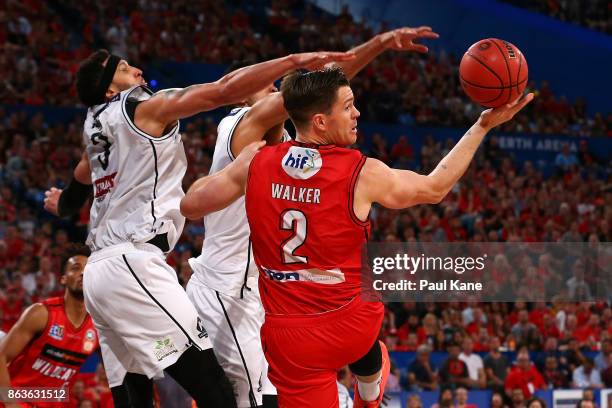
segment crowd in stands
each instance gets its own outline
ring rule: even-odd
[[[104,1],[52,2],[11,0],[0,14],[0,100],[4,103],[70,106],[76,104],[72,83],[78,61],[96,47],[106,46],[137,64],[149,64],[160,58],[223,63],[236,59],[270,58],[300,49],[346,49],[372,36],[371,31],[344,13],[331,24],[328,16],[308,6],[300,20],[287,11],[295,1],[273,0],[263,15],[232,11],[213,1],[193,4],[183,1],[124,2],[120,7],[106,7]],[[547,303],[421,303],[389,303],[381,337],[392,351],[414,351],[417,357],[408,367],[396,368],[388,386],[390,390],[450,390],[451,399],[463,400],[470,389],[494,388],[502,394],[527,401],[534,392],[524,379],[530,378],[535,388],[612,386],[612,310],[609,303],[558,300]],[[493,135],[455,189],[440,204],[397,211],[375,207],[372,212],[373,240],[387,242],[611,242],[612,200],[609,157],[582,144],[576,154],[565,148],[555,159],[556,173],[546,178],[529,162],[520,164],[502,150]],[[62,123],[48,123],[42,113],[32,114],[0,108],[0,322],[2,330],[10,329],[26,305],[63,292],[59,284],[59,262],[69,241],[83,241],[87,230],[88,208],[72,219],[57,219],[42,210],[45,189],[65,186],[81,154],[82,115]],[[354,80],[357,101],[365,119],[463,127],[472,121],[479,110],[466,102],[458,87],[455,59],[443,54],[425,57],[387,53]],[[587,118],[585,100],[571,103],[555,96],[546,83],[542,83],[537,100],[502,131],[609,135],[611,116]],[[440,143],[427,136],[420,151],[414,151],[409,134],[391,145],[383,134],[360,135],[356,148],[395,167],[429,173],[452,146],[452,141]],[[535,263],[524,262],[526,285],[543,285],[552,293],[580,293],[582,300],[594,297],[596,282],[585,280],[582,269],[595,266],[575,264],[563,270],[551,257],[541,256]],[[183,134],[189,165],[185,186],[208,172],[216,139],[216,122],[204,115],[184,125]],[[199,254],[205,232],[201,221],[187,222],[182,238],[168,259],[185,285],[192,273],[186,260]],[[94,377],[83,377],[74,384],[74,407],[105,406],[108,391],[99,369]],[[501,253],[495,260],[496,276],[502,278],[518,264]],[[448,352],[448,357],[437,367],[430,362],[431,352]],[[498,351],[511,351],[515,361]]]
[[[612,33],[612,22],[610,19],[610,14],[612,10],[612,3],[607,0],[574,0],[570,1],[556,0],[502,0],[505,2],[537,12],[546,14],[554,18],[567,22],[581,25],[590,29],[611,35]]]
[[[7,1],[6,11],[0,11],[0,100],[4,103],[36,105],[72,106],[77,104],[73,82],[78,63],[96,48],[105,47],[147,72],[147,67],[164,60],[221,64],[229,64],[236,60],[257,61],[286,55],[291,52],[321,50],[346,50],[371,38],[375,33],[363,23],[356,22],[345,8],[339,16],[332,16],[301,0],[275,0],[260,2],[233,1],[226,4],[216,1],[139,2],[134,0],[123,2],[121,7],[105,7],[103,2],[86,1],[62,2],[45,2],[41,0]],[[426,56],[407,53],[389,53],[380,57],[352,82],[363,119],[368,121],[426,124],[440,126],[464,126],[472,122],[481,109],[467,99],[458,81],[458,58],[443,52]],[[503,127],[506,132],[545,133],[602,136],[611,135],[612,113],[604,112],[587,116],[585,99],[570,101],[562,95],[556,95],[545,80],[540,85],[530,82],[527,89],[538,91],[538,97],[519,118]]]
[[[550,303],[390,303],[381,336],[392,351],[414,351],[418,356],[408,369],[397,373],[396,389],[437,389],[451,385],[473,388],[504,386],[513,379],[511,372],[526,368],[533,371],[539,387],[610,384],[612,310],[608,304],[595,302],[569,302],[561,299]],[[546,179],[528,161],[520,168],[499,147],[492,136],[458,186],[441,204],[396,211],[375,207],[372,212],[373,240],[388,242],[446,242],[465,241],[491,243],[500,242],[609,242],[612,237],[612,193],[605,191],[610,166],[583,146],[577,154],[567,151],[560,152],[556,161],[557,173]],[[42,206],[45,190],[51,186],[64,186],[81,154],[81,117],[76,117],[72,122],[48,125],[40,114],[30,117],[24,112],[8,113],[0,109],[0,320],[4,331],[12,326],[25,306],[45,297],[62,293],[59,283],[59,263],[66,243],[84,240],[88,218],[87,207],[74,219],[58,219],[44,212]],[[414,152],[409,137],[403,137],[390,147],[382,135],[374,135],[368,148],[362,135],[359,141],[364,152],[397,167],[412,168],[422,173],[429,172],[451,145],[438,143],[428,136],[420,152]],[[208,171],[216,138],[216,125],[212,118],[200,117],[185,126],[183,136],[190,165],[185,180],[186,186]],[[596,289],[579,274],[585,265],[573,264],[571,270],[562,269],[551,257],[541,256],[535,263],[523,265],[537,275],[536,280],[520,285],[529,286],[546,283],[547,289],[568,294],[581,286],[583,296]],[[200,221],[187,222],[182,238],[167,261],[176,269],[181,281],[186,284],[191,274],[187,259],[199,253],[205,232]],[[517,351],[524,349],[546,353],[531,364],[522,364],[529,354],[520,352],[515,363],[495,350]],[[497,276],[502,277],[519,266],[516,260],[500,255],[494,260]],[[440,351],[449,353],[449,360],[437,368],[428,363],[428,354]],[[584,350],[599,353],[591,363]],[[489,353],[482,361],[474,352]]]

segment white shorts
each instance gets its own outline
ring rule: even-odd
[[[259,296],[257,284],[250,290],[244,290],[242,298],[225,295],[206,286],[199,281],[196,275],[192,275],[186,289],[188,295],[202,318],[213,345],[213,349],[218,360],[233,386],[238,408],[251,407],[250,398],[251,392],[258,405],[262,405],[262,395],[276,395],[276,390],[267,377],[267,365],[261,345],[260,331],[265,315]]]
[[[184,351],[193,346],[203,350],[211,348],[211,343],[194,307],[179,282],[175,271],[166,263],[162,251],[150,244],[138,244],[124,243],[97,251],[90,256],[84,271],[83,286],[86,307],[93,320],[99,335],[102,355],[110,387],[122,384],[126,372],[143,374],[150,378],[161,378],[165,369],[177,361]]]

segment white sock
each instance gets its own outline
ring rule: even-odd
[[[382,373],[376,381],[368,383],[362,382],[358,380],[358,389],[360,396],[362,400],[367,402],[374,401],[379,397],[381,391],[380,387],[382,380]]]

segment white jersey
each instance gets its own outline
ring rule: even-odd
[[[92,107],[88,111],[84,126],[84,135],[94,189],[94,199],[90,215],[90,230],[87,243],[93,251],[125,242],[143,243],[160,234],[166,234],[170,250],[174,247],[181,234],[185,221],[179,210],[180,201],[183,197],[182,180],[187,168],[187,163],[178,125],[161,137],[153,137],[138,129],[132,120],[137,103],[149,99],[153,93],[144,86],[136,86],[118,94],[110,102]]]
[[[222,210],[212,213],[204,217],[205,235],[201,256],[189,260],[190,265],[194,272],[194,278],[210,288],[230,296],[241,296],[243,288],[256,286],[258,273],[252,254],[250,239],[250,230],[246,215],[244,195]],[[231,143],[233,132],[250,107],[235,108],[219,123],[216,143],[212,163],[209,174],[213,174],[223,169],[235,159],[231,151]],[[285,130],[283,139],[290,138]]]

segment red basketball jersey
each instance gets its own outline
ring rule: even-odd
[[[70,384],[72,379],[86,360],[98,347],[98,337],[91,318],[88,314],[80,327],[74,327],[66,315],[63,297],[49,298],[41,303],[48,309],[48,321],[44,331],[27,346],[9,365],[9,370],[12,387],[51,387],[58,388]],[[48,404],[38,404],[42,406]]]
[[[250,166],[246,192],[246,209],[250,228],[254,258],[260,272],[259,282],[261,298],[266,312],[277,314],[313,314],[333,310],[345,304],[360,293],[361,251],[369,236],[370,230],[369,222],[361,222],[353,212],[353,198],[356,181],[366,158],[359,151],[328,145],[313,145],[292,141],[262,149],[254,158]]]

